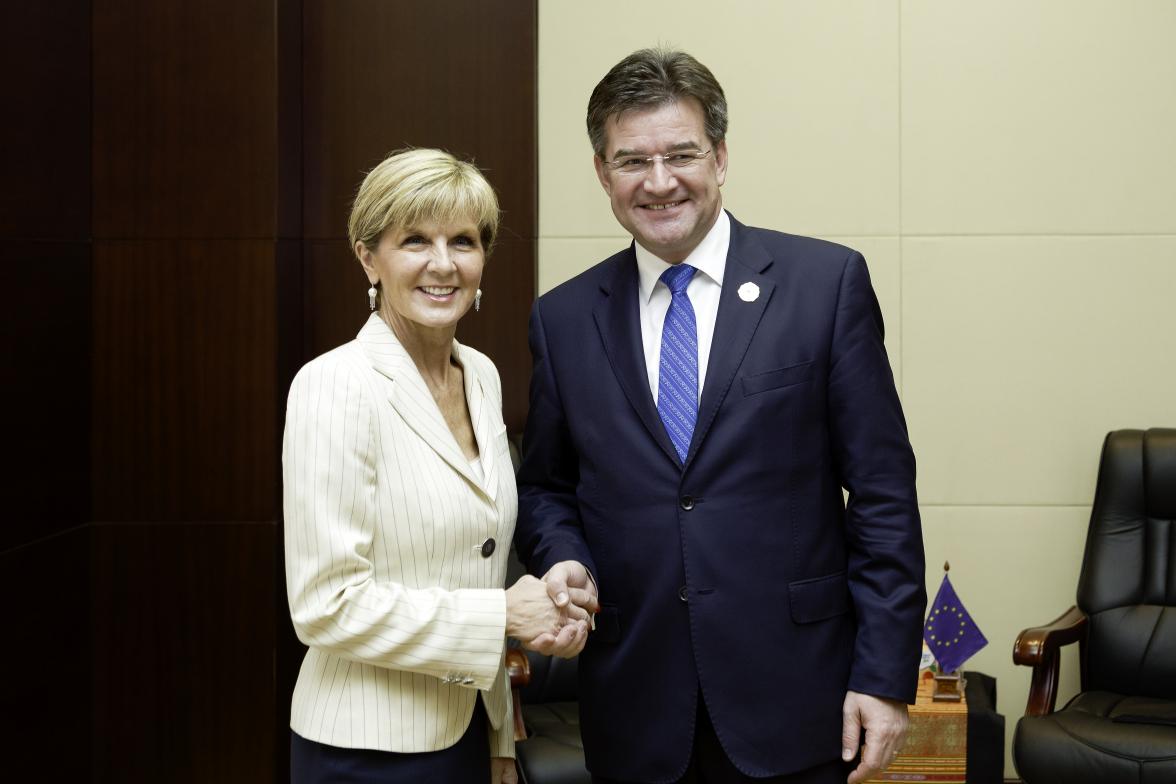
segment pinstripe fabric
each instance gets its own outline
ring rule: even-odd
[[[660,417],[680,459],[685,463],[697,418],[699,369],[698,364],[698,342],[695,312],[687,293],[687,287],[696,270],[692,266],[682,263],[666,269],[660,279],[670,289],[672,298],[664,320],[660,355],[657,406]]]
[[[481,353],[454,342],[454,355],[463,366],[466,397],[480,452],[483,478],[476,478],[410,357],[378,315],[372,315],[355,340],[310,362],[296,376],[289,395],[283,449],[286,574],[291,617],[299,637],[308,647],[293,696],[290,727],[305,738],[336,746],[402,752],[432,751],[453,745],[467,728],[479,693],[491,722],[491,754],[514,756],[508,680],[504,667],[505,565],[517,513],[517,497],[501,410],[501,385],[493,364]],[[481,557],[480,546],[490,536],[499,544],[490,558]]]

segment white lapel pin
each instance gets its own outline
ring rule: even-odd
[[[753,302],[758,299],[760,292],[759,286],[756,283],[748,281],[741,285],[737,292],[741,300],[745,302]]]

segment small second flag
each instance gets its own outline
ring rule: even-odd
[[[984,647],[988,642],[960,601],[946,573],[940,588],[929,610],[924,629],[924,639],[939,665],[940,671],[946,674],[954,672],[970,657]]]

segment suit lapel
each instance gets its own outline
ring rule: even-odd
[[[469,361],[466,349],[455,341],[454,348],[459,361],[462,365],[467,403],[478,446],[483,475],[481,488],[492,501],[496,499],[498,485],[499,459],[498,446],[495,441],[496,429],[495,425],[502,420],[495,409],[494,398],[487,395],[485,388],[486,381],[476,370],[473,362]]]
[[[373,368],[391,382],[388,386],[388,401],[406,424],[449,465],[476,487],[482,488],[443,417],[423,378],[405,349],[385,323],[374,313],[356,337],[372,363]],[[468,399],[472,373],[467,363],[463,368]],[[471,407],[471,415],[477,433],[477,422]],[[474,383],[481,392],[476,378]],[[483,438],[478,435],[480,446]],[[480,404],[479,409],[484,410],[485,406]]]
[[[745,227],[732,218],[730,243],[706,376],[696,425],[686,463],[690,463],[708,432],[741,364],[776,284],[761,274],[772,264],[772,258],[750,235]],[[746,302],[739,294],[740,288],[749,282],[758,288],[758,296]]]
[[[680,462],[657,411],[649,386],[643,350],[639,310],[639,285],[635,254],[631,245],[628,251],[616,258],[616,270],[611,280],[601,286],[603,296],[593,313],[605,350],[618,382],[635,411],[650,434],[674,463]]]

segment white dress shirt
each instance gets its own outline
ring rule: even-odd
[[[720,210],[720,214],[709,232],[683,262],[698,269],[686,289],[695,313],[698,345],[698,393],[700,400],[705,381],[730,239],[730,219],[725,211]],[[671,301],[671,291],[659,278],[671,265],[635,242],[635,249],[639,275],[639,303],[643,346],[650,388],[656,404],[658,391],[662,329]]]

